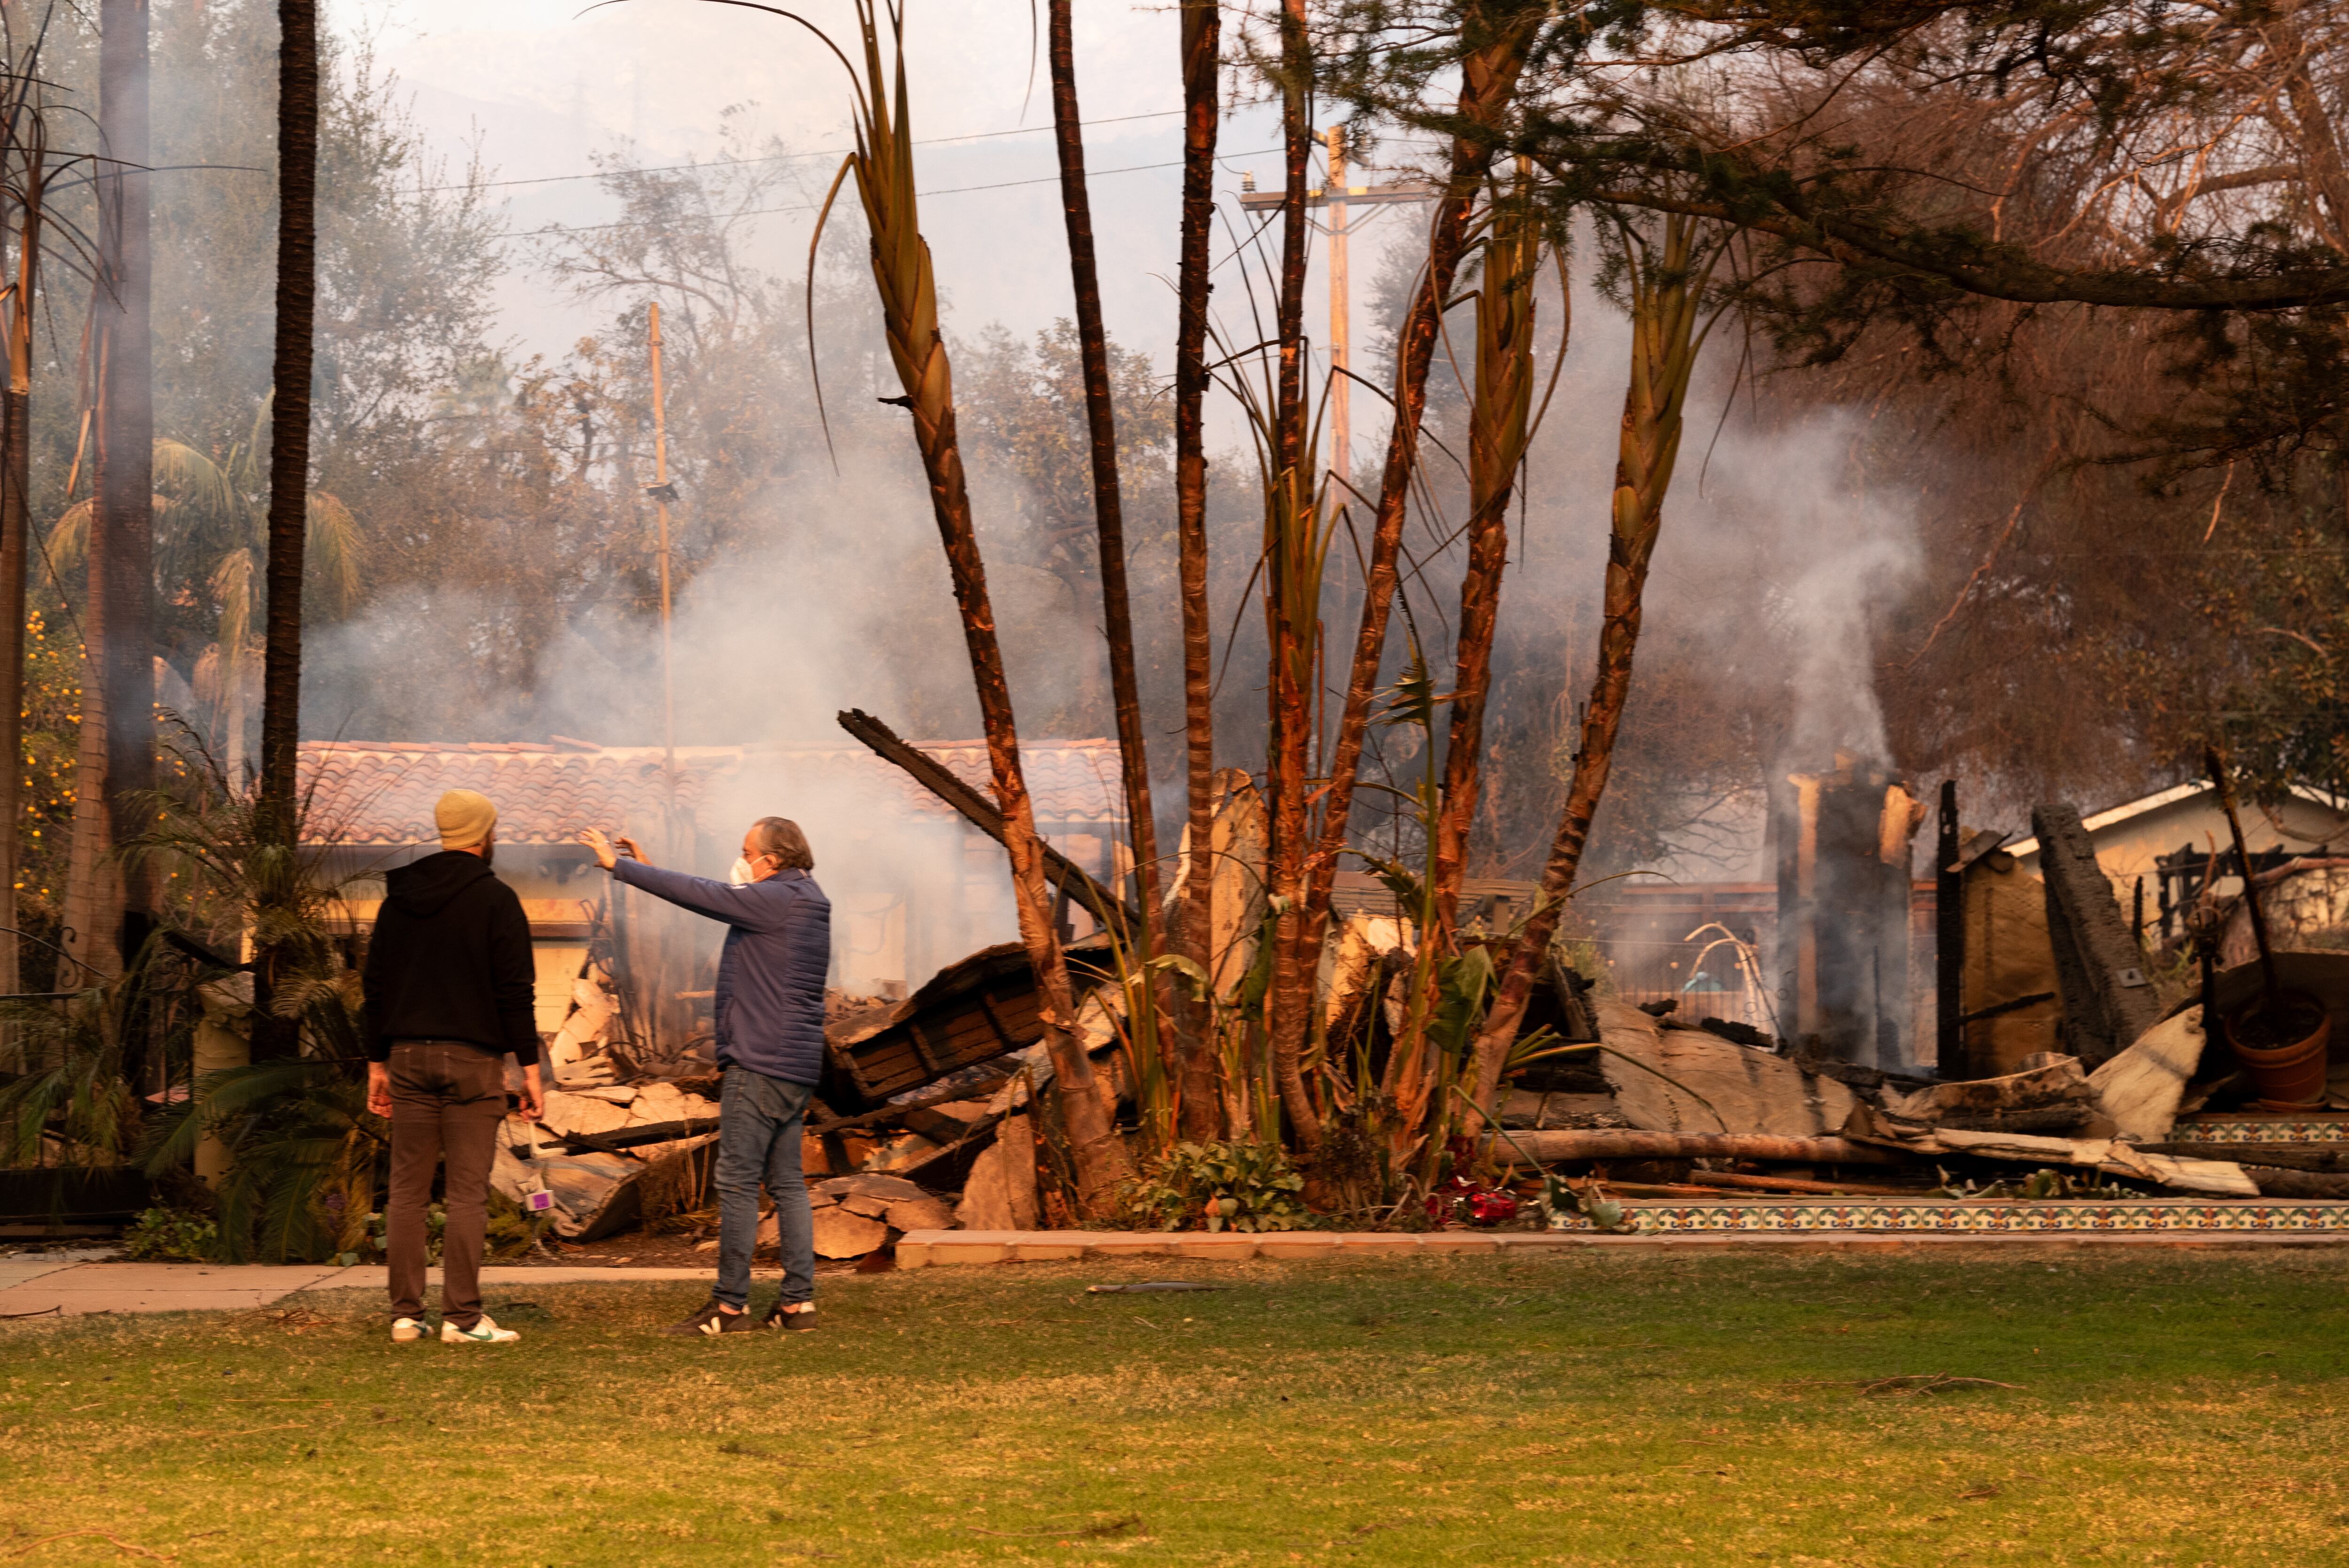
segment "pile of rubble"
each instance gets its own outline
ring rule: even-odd
[[[2229,1049],[2209,1047],[2199,1002],[2172,1012],[2092,1070],[2075,1056],[2040,1052],[2010,1075],[1940,1082],[1785,1054],[1766,1043],[1744,1043],[1713,1028],[1608,1001],[1595,1007],[1602,1051],[1581,1085],[1517,1089],[1506,1098],[1492,1150],[1505,1160],[1604,1173],[1612,1188],[1632,1196],[1921,1195],[1991,1181],[2018,1167],[2061,1171],[2121,1190],[2230,1198],[2349,1198],[2349,1164],[2323,1146],[2301,1149],[2172,1139],[2180,1116],[2256,1103]],[[2349,955],[2302,954],[2302,980],[2337,1015],[2349,1011]]]
[[[1773,1039],[1752,1026],[1598,997],[1585,978],[1553,962],[1537,985],[1522,1027],[1580,1050],[1549,1053],[1506,1088],[1486,1148],[1496,1161],[1599,1179],[1625,1196],[1738,1199],[2004,1192],[2019,1174],[2064,1189],[2232,1198],[2349,1198],[2349,1165],[2323,1147],[2225,1144],[2175,1135],[2181,1115],[2260,1107],[2230,1049],[2205,1037],[2204,1010],[2232,1016],[2259,983],[2251,965],[2207,974],[2201,998],[2164,1010],[2069,808],[2034,815],[2050,851],[2044,921],[2053,992],[2057,1026],[2075,1055],[2037,1049],[2016,1059],[1982,1048],[1965,1059],[2012,1069],[1953,1082],[1876,1069]],[[816,1207],[817,1253],[831,1260],[870,1256],[910,1229],[1027,1230],[1065,1220],[1038,1181],[1040,1109],[1053,1078],[1026,952],[1008,943],[968,955],[903,998],[829,997],[826,1074],[809,1109],[802,1161]],[[512,1199],[549,1211],[557,1236],[589,1242],[642,1220],[707,1208],[718,1111],[715,1070],[705,1055],[664,1076],[646,1076],[609,1043],[616,1010],[600,975],[589,972],[548,1051],[557,1085],[537,1126],[500,1151],[493,1181]],[[1414,963],[1407,923],[1358,911],[1333,932],[1319,984],[1322,1025],[1333,1042],[1400,1027]],[[1213,986],[1227,995],[1249,971],[1264,913],[1261,808],[1236,773],[1216,820]],[[1105,941],[1069,947],[1081,999],[1076,1030],[1112,1094],[1130,1102]],[[2277,953],[2282,983],[2323,1005],[2336,1040],[2349,1039],[2349,952]],[[1052,873],[1079,903],[1112,913],[1116,894],[1057,860]],[[2334,1104],[2349,1109],[2347,1076],[2331,1085]],[[957,805],[984,827],[984,801]]]

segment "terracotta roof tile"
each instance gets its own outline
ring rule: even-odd
[[[490,797],[500,809],[500,839],[512,843],[567,843],[583,825],[641,830],[660,820],[667,797],[663,754],[657,747],[561,750],[538,743],[305,742],[300,748],[301,776],[311,802],[305,837],[315,843],[419,845],[434,841],[433,808],[442,792],[469,788]],[[771,776],[801,787],[841,788],[922,820],[952,820],[954,813],[910,779],[860,747],[833,748],[679,748],[676,800],[696,818],[704,803],[733,793],[731,785]],[[1113,741],[1044,741],[1022,748],[1023,769],[1040,820],[1057,829],[1109,823],[1120,817],[1117,752]],[[989,773],[983,742],[916,742],[967,781],[987,793]]]

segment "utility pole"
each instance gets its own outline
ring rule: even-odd
[[[669,502],[675,494],[668,482],[666,444],[662,338],[659,304],[656,301],[649,305],[649,345],[655,441],[656,479],[647,491],[656,500],[657,518],[661,629],[665,772],[672,817],[675,810],[676,777],[672,647],[672,593]]]
[[[1347,375],[1350,362],[1350,314],[1348,283],[1348,197],[1344,127],[1332,125],[1326,133],[1328,165],[1326,206],[1329,243],[1328,258],[1330,375],[1329,406],[1330,433],[1330,467],[1341,482],[1350,479],[1350,380]]]
[[[1324,227],[1329,237],[1330,350],[1331,377],[1328,407],[1330,431],[1330,466],[1340,478],[1350,478],[1350,384],[1345,373],[1350,364],[1349,257],[1349,206],[1429,201],[1441,196],[1441,189],[1417,179],[1371,185],[1349,185],[1343,128],[1332,127],[1322,135],[1327,152],[1327,184],[1307,191],[1307,207],[1326,209]],[[1278,211],[1283,202],[1281,191],[1258,191],[1252,172],[1244,174],[1238,201],[1245,211]]]

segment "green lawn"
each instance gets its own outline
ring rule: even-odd
[[[2140,1253],[1960,1258],[1623,1254],[1236,1264],[1169,1261],[932,1270],[826,1281],[821,1333],[678,1342],[651,1332],[695,1303],[691,1286],[538,1287],[505,1315],[528,1336],[509,1349],[388,1345],[375,1301],[345,1294],[298,1298],[322,1317],[161,1316],[8,1326],[0,1344],[0,1562],[478,1564],[1129,1563],[2059,1564],[2063,1563],[2349,1564],[2347,1254]],[[1939,1372],[2019,1385],[1925,1395],[1861,1392],[1863,1380]],[[1174,1276],[1229,1284],[1220,1295],[1086,1296],[1085,1284]]]

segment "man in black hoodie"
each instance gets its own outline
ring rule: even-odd
[[[387,1229],[394,1342],[421,1338],[428,1250],[426,1220],[434,1169],[445,1157],[441,1340],[450,1344],[511,1344],[519,1334],[499,1327],[481,1308],[480,1274],[486,1237],[488,1186],[498,1125],[506,1111],[504,1055],[511,1051],[524,1071],[520,1115],[532,1121],[541,1114],[543,1092],[533,1003],[535,975],[528,922],[517,894],[491,872],[497,815],[492,801],[471,790],[452,790],[435,808],[442,851],[390,872],[364,972],[365,1028],[370,1057],[368,1108],[393,1123]]]

